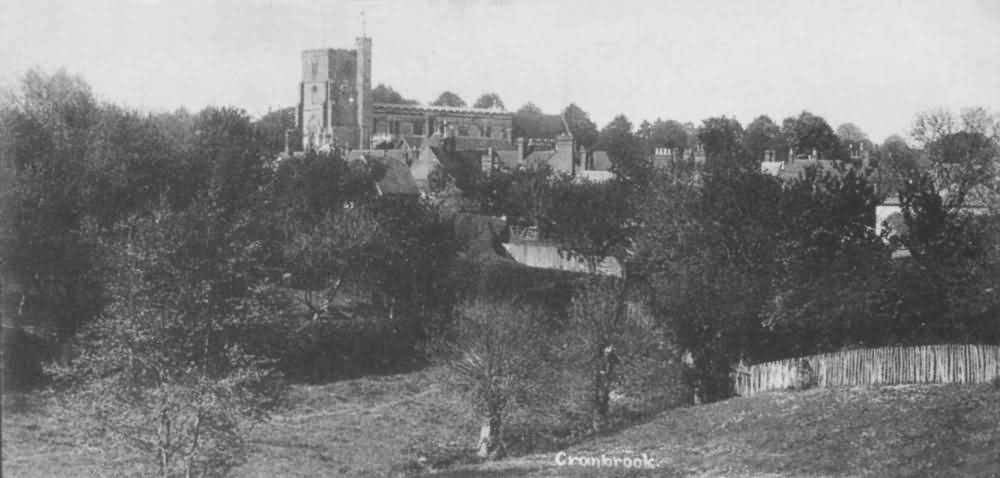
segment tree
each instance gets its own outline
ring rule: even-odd
[[[612,181],[597,183],[588,182],[576,183],[565,180],[554,185],[550,210],[547,215],[550,224],[543,232],[559,239],[561,253],[568,257],[584,262],[591,273],[596,273],[600,263],[610,255],[624,259],[624,250],[634,231],[634,224],[628,197],[621,181]]]
[[[916,117],[910,133],[912,138],[918,143],[925,147],[934,143],[942,137],[955,132],[955,120],[951,112],[944,109],[936,109],[919,113]]]
[[[622,190],[629,194],[638,194],[652,178],[652,164],[649,157],[643,153],[640,141],[632,132],[632,125],[625,115],[618,115],[601,130],[600,135],[599,147],[607,151],[612,165],[612,170],[616,176],[629,185],[634,186],[633,190]]]
[[[823,159],[848,160],[847,150],[842,146],[840,141],[831,128],[822,117],[803,111],[798,117],[784,122],[783,127],[783,133],[787,139],[789,146],[798,154],[810,154],[814,151]]]
[[[0,223],[3,227],[4,243],[0,256],[4,284],[17,284],[18,297],[3,297],[18,303],[13,321],[21,326],[32,326],[43,330],[48,338],[67,340],[85,323],[98,315],[105,299],[99,273],[101,258],[95,243],[87,207],[100,195],[89,184],[94,169],[104,166],[98,161],[122,158],[95,158],[89,154],[99,130],[113,133],[102,127],[102,112],[89,87],[83,80],[62,70],[50,75],[32,69],[21,78],[15,89],[6,94],[0,109],[0,158],[9,174],[7,187],[1,192]]]
[[[599,142],[599,135],[596,123],[591,120],[588,113],[573,102],[562,111],[562,115],[569,127],[571,133],[578,144],[588,149],[592,149]]]
[[[624,289],[620,279],[594,277],[584,282],[574,293],[568,316],[566,355],[575,363],[581,364],[585,375],[589,377],[588,401],[591,408],[592,426],[595,432],[603,430],[607,426],[611,391],[619,380],[619,365],[630,343],[630,335],[625,312]]]
[[[753,358],[761,332],[759,312],[770,296],[770,275],[778,249],[774,242],[779,220],[773,208],[782,187],[771,177],[738,169],[709,167],[697,177],[693,175],[665,178],[655,184],[638,220],[643,226],[636,240],[636,254],[630,262],[630,273],[647,277],[652,287],[662,329],[675,331],[677,343],[693,359],[689,379],[699,401],[710,401],[727,397],[731,393],[730,366],[743,357]]]
[[[457,308],[453,329],[444,340],[441,348],[447,364],[448,382],[466,397],[470,406],[483,421],[477,446],[479,456],[494,459],[501,458],[507,453],[502,432],[506,417],[520,405],[541,392],[545,368],[541,359],[544,342],[536,312],[515,304],[478,299],[463,302]]]
[[[271,155],[276,155],[282,152],[286,146],[286,134],[290,131],[295,131],[295,113],[296,107],[292,106],[268,112],[252,124],[264,150]],[[301,142],[296,140],[300,136],[292,135],[287,145],[291,151],[301,150]]]
[[[121,446],[137,454],[139,474],[162,476],[221,476],[245,458],[245,441],[248,424],[264,418],[281,394],[282,387],[263,357],[254,355],[247,345],[254,330],[270,321],[285,305],[269,284],[267,272],[263,269],[270,246],[250,232],[252,222],[245,214],[237,218],[210,205],[210,201],[197,200],[187,212],[158,211],[153,217],[137,218],[121,223],[120,234],[106,243],[114,260],[108,286],[114,299],[105,313],[79,336],[80,351],[69,367],[55,372],[72,386],[69,401],[77,428],[101,446]]]
[[[1000,142],[1000,115],[991,114],[988,109],[981,107],[963,108],[960,115],[963,131],[975,134],[977,133],[994,140]]]
[[[473,106],[475,108],[494,109],[498,109],[505,112],[505,107],[503,102],[497,93],[492,92],[482,94],[475,102]]]
[[[372,99],[375,103],[398,104],[402,104],[406,105],[411,104],[420,104],[415,100],[405,98],[390,86],[380,83],[372,91]]]
[[[328,314],[342,286],[349,280],[360,281],[362,275],[369,270],[373,262],[372,251],[379,227],[372,213],[362,206],[357,206],[329,212],[320,222],[299,225],[285,247],[284,253],[288,282],[299,293],[300,302],[312,311],[314,323],[321,315]],[[321,296],[317,303],[317,293]]]
[[[844,123],[837,127],[836,134],[839,139],[846,144],[859,144],[868,141],[868,136],[856,125],[852,123]]]
[[[900,135],[889,135],[884,141],[877,153],[877,175],[879,191],[887,195],[896,194],[908,178],[913,177],[919,173],[918,152],[912,149]]]
[[[519,108],[516,112],[516,114],[521,115],[525,114],[540,115],[542,114],[542,110],[538,106],[531,102],[527,102]]]
[[[693,138],[691,138],[683,125],[675,120],[660,121],[658,118],[651,126],[648,142],[650,148],[665,147],[673,150],[677,150],[683,155],[686,150],[693,146]]]
[[[743,130],[739,122],[734,118],[728,118],[723,116],[704,119],[698,131],[698,139],[704,147],[706,159],[709,164],[724,165],[728,167],[756,168],[755,162],[748,159],[744,153],[742,144]]]
[[[763,161],[765,151],[769,150],[775,152],[775,159],[786,157],[788,147],[785,143],[780,127],[776,124],[766,115],[762,115],[753,120],[747,127],[743,137],[743,145],[750,157]]]
[[[439,95],[437,99],[432,102],[430,106],[466,107],[466,102],[458,95],[450,91],[445,91]]]

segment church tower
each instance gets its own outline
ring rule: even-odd
[[[325,49],[306,50],[302,52],[302,80],[299,86],[299,100],[296,115],[296,126],[302,133],[302,149],[326,150],[336,147],[355,149],[368,147],[372,118],[371,85],[371,38],[357,38],[357,50]]]

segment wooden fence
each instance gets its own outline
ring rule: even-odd
[[[747,396],[764,391],[792,388],[799,383],[804,366],[803,361],[807,362],[815,378],[815,384],[820,387],[887,384],[930,383],[989,383],[1000,375],[1000,345],[935,345],[931,346],[891,347],[852,350],[758,364],[748,367],[741,367],[734,372],[734,384],[737,395]]]

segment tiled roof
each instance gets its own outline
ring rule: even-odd
[[[452,113],[476,115],[505,116],[510,116],[513,114],[504,110],[492,109],[440,106],[431,106],[404,104],[374,103],[373,107],[376,112],[389,111],[409,111],[417,113],[426,112]]]
[[[449,138],[443,141],[444,147],[453,147],[455,151],[485,151],[491,148],[496,151],[507,150],[516,150],[515,146],[506,140],[487,137],[476,137],[458,136],[460,137]]]
[[[506,150],[504,151],[498,151],[497,155],[502,167],[511,170],[517,169],[517,167],[521,165],[521,159],[517,150]]]
[[[383,176],[376,182],[379,192],[384,195],[405,196],[413,196],[421,194],[409,168],[406,164],[406,156],[404,151],[398,150],[371,150],[367,151],[355,150],[348,153],[348,161],[362,160],[372,164],[379,165],[385,168]]]
[[[525,112],[513,114],[513,127],[517,136],[522,136],[528,138],[539,138],[554,139],[561,134],[569,133],[561,115],[551,115]]]
[[[399,140],[398,147],[401,147],[404,143],[411,148],[415,149],[419,149],[423,144],[426,137],[419,135],[402,135]]]

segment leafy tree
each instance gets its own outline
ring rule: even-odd
[[[618,115],[607,125],[601,130],[599,147],[606,150],[612,165],[612,171],[621,179],[637,189],[628,193],[632,194],[640,192],[650,180],[652,175],[652,165],[649,157],[643,153],[640,141],[632,132],[632,125],[624,115]]]
[[[629,271],[649,278],[664,329],[676,331],[677,344],[693,358],[690,380],[697,397],[704,402],[719,399],[730,395],[729,366],[743,357],[751,358],[762,332],[758,314],[770,296],[770,275],[778,249],[774,243],[779,221],[773,207],[780,192],[780,185],[770,177],[721,166],[708,168],[700,174],[665,178],[655,185],[638,221],[643,227],[637,239],[636,252]]]
[[[3,226],[5,243],[0,253],[4,283],[17,284],[21,297],[11,298],[19,304],[13,321],[21,325],[38,327],[57,339],[68,339],[81,326],[100,312],[104,296],[99,273],[101,259],[93,239],[87,207],[102,192],[93,190],[88,183],[97,158],[88,156],[101,122],[101,109],[84,81],[61,70],[51,76],[35,69],[26,73],[0,106],[0,160],[9,174],[7,187],[1,192],[0,222]]]
[[[293,132],[287,146],[293,151],[301,150],[301,142],[296,140],[301,134],[296,135],[295,114],[296,107],[283,108],[269,112],[253,123],[254,128],[264,151],[268,154],[274,156],[284,151],[286,144],[286,135],[289,131]]]
[[[745,156],[743,149],[743,128],[736,119],[723,117],[706,118],[698,130],[698,139],[704,147],[707,161],[711,164],[729,165],[744,168],[756,168],[756,163]]]
[[[479,456],[493,459],[502,458],[506,453],[503,431],[505,420],[515,409],[541,393],[545,368],[542,364],[543,337],[536,314],[525,307],[510,303],[476,299],[461,303],[457,308],[454,326],[441,346],[448,370],[447,382],[466,397],[471,407],[483,421],[477,447]]]
[[[379,227],[372,213],[362,206],[357,206],[329,212],[319,223],[299,225],[300,230],[293,232],[284,250],[287,278],[298,294],[300,301],[314,313],[313,321],[330,312],[338,293],[347,280],[362,281],[362,276],[373,264],[372,252]]]
[[[570,131],[576,142],[589,150],[595,147],[600,139],[596,123],[591,120],[588,113],[573,102],[562,111],[562,115],[569,126]]]
[[[788,147],[785,143],[780,127],[776,124],[766,115],[762,115],[753,120],[747,127],[743,137],[743,144],[750,158],[754,158],[762,161],[766,150],[770,150],[775,152],[775,158],[779,160],[786,157]]]
[[[516,112],[517,115],[526,114],[541,115],[542,111],[540,107],[531,102],[527,102],[519,108]]]
[[[693,141],[688,132],[682,124],[674,120],[670,120],[662,121],[658,119],[651,125],[651,129],[648,141],[650,151],[658,147],[664,147],[679,150],[681,154],[693,146]]]
[[[914,343],[934,343],[960,341],[993,340],[998,332],[995,322],[988,319],[997,309],[1000,299],[992,285],[997,281],[996,247],[998,240],[995,217],[970,215],[961,208],[962,200],[953,196],[942,196],[931,176],[924,174],[906,183],[899,193],[904,224],[903,233],[893,239],[913,256],[896,267],[891,297],[886,312],[894,321],[894,330],[899,339]]]
[[[465,107],[467,104],[460,96],[453,92],[449,91],[445,91],[439,95],[437,99],[432,102],[430,106]]]
[[[405,98],[390,86],[380,83],[372,91],[373,102],[379,103],[396,104],[402,104],[406,105],[411,104],[420,104],[415,100]]]
[[[919,174],[920,168],[918,157],[919,153],[911,148],[900,135],[892,135],[886,138],[876,154],[878,187],[880,192],[885,195],[896,194],[906,180]]]
[[[786,120],[783,126],[783,132],[791,148],[798,154],[811,154],[814,149],[822,159],[829,159],[844,160],[848,159],[847,152],[831,128],[822,117],[803,111],[798,117],[791,120]]]
[[[568,257],[584,262],[591,273],[596,273],[601,262],[609,256],[616,256],[620,259],[624,259],[624,250],[633,234],[635,225],[624,183],[618,180],[599,183],[585,182],[580,183],[564,180],[553,184],[552,198],[547,216],[549,222],[542,232],[559,239],[561,253]]]
[[[503,102],[497,93],[483,93],[475,102],[473,106],[475,108],[495,109],[506,110]]]
[[[860,144],[868,141],[868,137],[858,126],[853,123],[845,123],[838,126],[836,133],[837,137],[845,144]]]
[[[773,300],[767,304],[762,318],[769,328],[769,342],[787,356],[806,355],[860,343],[874,345],[871,340],[880,335],[869,319],[879,314],[876,305],[885,286],[884,277],[889,252],[871,226],[875,220],[873,213],[880,198],[864,174],[856,169],[832,172],[811,166],[801,177],[785,183],[775,212],[781,217],[776,246],[781,252],[773,273]]]
[[[109,285],[113,301],[103,315],[80,335],[80,351],[69,367],[55,372],[73,386],[69,401],[79,430],[101,446],[122,446],[139,455],[134,472],[164,476],[221,476],[241,462],[246,455],[245,441],[248,424],[264,418],[283,390],[261,356],[254,356],[247,347],[255,327],[270,320],[285,305],[268,284],[266,271],[260,270],[270,247],[250,232],[248,216],[233,217],[201,200],[184,212],[159,211],[154,217],[138,218],[122,224],[121,234],[106,243],[114,260]]]

